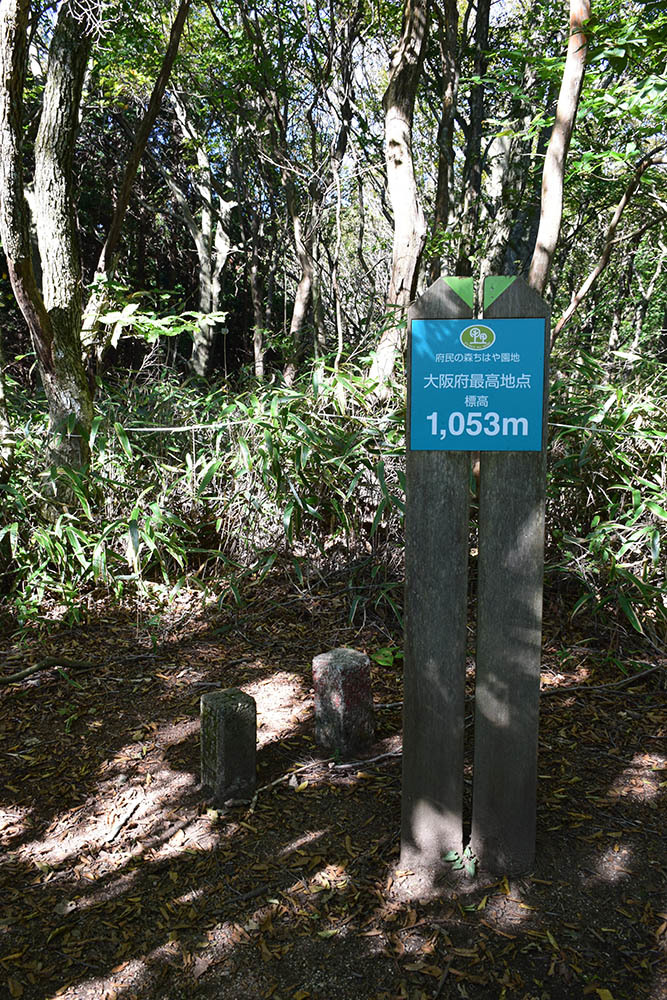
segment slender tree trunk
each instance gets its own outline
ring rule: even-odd
[[[0,483],[4,483],[9,479],[14,457],[15,440],[9,416],[5,392],[5,380],[4,375],[5,363],[3,341],[0,333]]]
[[[376,393],[379,397],[387,395],[387,385],[392,375],[397,355],[403,348],[403,318],[416,290],[419,264],[425,241],[426,227],[416,181],[412,151],[412,126],[416,95],[422,68],[428,29],[429,13],[428,0],[405,0],[401,39],[391,63],[388,85],[384,95],[386,164],[388,189],[394,217],[394,231],[391,272],[386,306],[393,320],[382,334],[370,372],[371,379],[379,384]]]
[[[608,341],[608,349],[609,353],[616,351],[620,344],[620,335],[622,322],[626,304],[629,297],[632,280],[634,274],[635,258],[639,240],[633,240],[626,259],[617,293],[615,297],[612,319]]]
[[[657,351],[656,353],[657,359],[663,363],[667,364],[667,303],[666,303],[663,310],[662,321],[659,335]]]
[[[214,191],[214,178],[204,139],[193,120],[185,102],[175,95],[173,101],[177,116],[185,141],[193,143],[196,149],[197,167],[194,187],[198,194],[200,206],[200,222],[198,227],[191,212],[187,222],[197,250],[199,265],[199,310],[203,315],[195,331],[190,366],[194,373],[203,376],[208,374],[212,365],[212,356],[220,325],[211,315],[219,311],[221,288],[221,275],[229,254],[231,245],[227,230],[232,203],[224,198],[221,190]],[[178,204],[188,204],[183,194]]]
[[[22,111],[27,49],[26,35],[29,6],[28,0],[6,0],[0,9],[0,234],[7,262],[8,272],[17,301],[31,332],[40,332],[42,323],[48,327],[48,320],[36,287],[32,265],[28,213],[23,191],[22,172]],[[13,458],[13,444],[4,391],[4,356],[0,361],[2,367],[0,413],[0,462],[4,479]]]
[[[296,207],[296,195],[291,180],[283,170],[283,181],[285,189],[288,212],[292,225],[295,246],[300,267],[300,276],[295,293],[289,331],[291,354],[284,369],[284,379],[290,386],[296,377],[303,348],[302,340],[304,327],[310,304],[313,285],[314,269],[312,238],[312,227],[308,236],[304,236],[301,217]]]
[[[442,265],[442,255],[437,242],[444,237],[448,225],[450,210],[450,188],[453,180],[454,160],[454,124],[459,82],[459,62],[457,57],[458,35],[458,6],[456,0],[444,0],[442,12],[436,5],[435,9],[439,24],[439,41],[442,81],[442,99],[441,116],[438,134],[438,172],[432,231],[437,249],[434,253],[430,263],[430,283],[434,282],[440,276]]]
[[[659,149],[648,154],[640,160],[615,210],[606,232],[603,251],[597,263],[573,297],[569,306],[553,330],[552,339],[552,345],[562,330],[574,314],[578,307],[609,262],[615,242],[616,232],[622,216],[626,208],[638,187],[645,171],[652,166],[667,163],[662,151],[665,147],[659,147]]]
[[[313,352],[315,358],[321,358],[326,351],[326,337],[324,315],[324,306],[322,294],[321,271],[321,249],[318,242],[313,247],[313,256],[312,308],[313,320]]]
[[[591,0],[570,0],[570,32],[563,76],[556,111],[556,117],[545,159],[543,174],[540,222],[527,282],[541,296],[547,285],[561,225],[563,204],[563,189],[566,160],[573,131],[586,67],[588,37],[585,25],[591,14]]]
[[[525,164],[530,152],[525,139],[507,135],[499,135],[492,142],[487,156],[489,177],[487,193],[491,208],[489,212],[491,217],[486,244],[479,268],[479,289],[483,288],[485,277],[496,274],[518,273],[519,259],[508,252],[513,228],[517,221],[523,198],[526,180]],[[527,106],[529,99],[515,99],[511,114],[516,123],[515,131],[528,131],[533,112]],[[522,91],[526,98],[531,92],[534,82],[533,69],[525,69],[523,80]]]
[[[631,348],[631,352],[638,352],[641,342],[646,315],[657,284],[661,275],[667,253],[667,248],[666,244],[660,244],[660,251],[655,269],[648,283],[644,283],[637,270],[636,274],[639,293],[635,303],[633,331],[633,338]]]
[[[470,100],[470,118],[463,175],[464,190],[462,219],[460,226],[461,236],[459,246],[459,257],[455,273],[462,275],[472,275],[472,260],[476,250],[476,236],[479,226],[482,183],[482,140],[484,117],[484,79],[488,65],[488,33],[491,0],[477,0],[475,20],[474,74],[478,81],[471,87]]]
[[[264,331],[266,327],[266,316],[264,306],[264,297],[259,262],[257,242],[258,233],[253,235],[252,252],[249,271],[249,281],[253,311],[253,355],[254,373],[257,379],[262,380],[264,376]]]

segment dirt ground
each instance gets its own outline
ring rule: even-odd
[[[441,998],[548,1000],[663,1000],[666,996],[667,899],[664,807],[667,778],[665,756],[664,655],[625,636],[596,633],[580,622],[575,633],[561,607],[546,601],[537,824],[537,858],[533,873],[523,878],[492,877],[479,868],[471,878],[452,872],[432,898],[407,899],[398,862],[401,784],[401,662],[372,664],[378,738],[368,760],[348,767],[325,757],[313,743],[311,665],[313,655],[345,644],[374,655],[401,640],[371,608],[350,626],[345,588],[321,584],[301,593],[277,578],[248,589],[243,608],[203,609],[184,593],[159,615],[148,607],[124,613],[93,604],[83,624],[3,643],[0,673],[5,676],[49,658],[72,661],[61,669],[51,665],[1,689],[0,742],[0,997],[30,1000],[214,1000],[379,1000]],[[258,710],[258,794],[253,802],[214,810],[199,790],[199,695],[216,687],[239,686],[256,698]],[[660,665],[628,686],[617,682]],[[471,755],[468,747],[466,789],[470,796]]]

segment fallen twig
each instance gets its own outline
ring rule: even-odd
[[[438,984],[436,991],[433,996],[433,1000],[437,1000],[437,999],[441,994],[447,978],[449,973],[449,969],[452,962],[452,958],[448,958],[447,962],[443,973]]]
[[[117,821],[106,840],[106,844],[112,843],[116,838],[120,832],[137,810],[142,800],[141,795],[130,805]]]
[[[402,750],[398,750],[384,753],[372,758],[368,758],[360,760],[331,765],[332,769],[338,770],[356,768],[379,762],[386,759],[400,757],[402,754]]]
[[[0,675],[0,684],[9,684],[17,682],[39,671],[56,667],[63,667],[71,669],[83,670],[94,669],[99,665],[86,662],[77,661],[58,656],[53,657],[48,657],[31,666],[13,674],[2,677]]]
[[[259,794],[272,788],[286,781],[289,781],[291,777],[304,771],[309,770],[316,766],[320,766],[328,761],[312,761],[283,775],[271,782],[256,789],[250,804],[248,811],[250,815],[254,812]]]
[[[631,684],[659,670],[666,669],[662,664],[657,664],[646,670],[615,682],[611,682],[600,685],[589,685],[585,684],[566,687],[549,687],[540,691],[540,696],[546,696],[556,694],[565,694],[578,691],[585,691],[587,692],[622,688]]]

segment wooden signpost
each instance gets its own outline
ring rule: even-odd
[[[408,313],[409,357],[407,439],[405,666],[401,866],[435,873],[447,852],[463,850],[463,751],[469,543],[470,451],[480,451],[479,563],[472,830],[471,848],[482,864],[491,871],[511,874],[530,870],[535,850],[536,777],[543,563],[546,428],[547,424],[549,318],[547,305],[521,278],[486,278],[483,317],[473,320],[473,279],[440,277],[413,305]]]

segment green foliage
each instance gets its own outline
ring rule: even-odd
[[[350,616],[355,617],[369,601],[400,619],[404,453],[403,406],[399,388],[381,415],[370,403],[368,382],[362,371],[350,365],[335,374],[319,364],[294,388],[278,383],[202,391],[201,383],[181,384],[171,370],[147,366],[128,383],[126,373],[103,388],[91,436],[93,467],[90,474],[65,471],[69,503],[56,502],[56,472],[43,469],[47,421],[21,410],[17,415],[17,463],[11,482],[1,487],[0,553],[3,590],[22,622],[58,605],[76,620],[86,593],[104,588],[117,599],[130,587],[173,588],[187,583],[239,602],[243,574],[261,578],[278,562],[302,582],[311,568],[344,570]],[[665,600],[667,389],[667,365],[619,352],[608,367],[586,354],[554,361],[548,494],[548,579],[565,581],[573,590],[571,608],[624,618],[635,630],[661,636],[667,623]],[[373,654],[380,666],[395,666],[401,652],[389,645]]]
[[[401,455],[403,448],[403,416],[400,410],[389,409],[380,422],[371,409],[368,381],[353,367],[335,374],[319,366],[302,383],[289,389],[285,384],[253,386],[234,395],[224,388],[202,394],[200,383],[181,386],[172,372],[147,369],[128,386],[125,381],[104,388],[91,436],[93,469],[87,474],[64,470],[69,504],[56,503],[55,472],[42,473],[46,423],[25,423],[20,434],[13,483],[2,488],[3,507],[0,541],[5,587],[22,619],[34,616],[47,604],[63,604],[73,618],[78,615],[83,592],[102,586],[118,597],[128,585],[174,587],[185,579],[206,589],[223,578],[232,595],[239,593],[236,578],[243,571],[264,576],[279,557],[292,565],[298,577],[310,562],[335,567],[352,556],[374,557],[375,597],[392,604],[392,582],[384,584],[378,571],[386,553],[399,548],[404,489]],[[351,612],[364,603],[358,577],[350,586]]]
[[[585,352],[576,360],[563,362],[552,391],[552,428],[548,518],[552,536],[551,568],[575,583],[580,594],[573,609],[587,608],[600,612],[618,609],[636,631],[661,635],[667,624],[667,592],[665,588],[665,554],[667,550],[667,489],[665,459],[667,448],[667,365],[619,351],[612,366],[607,368]]]
[[[461,854],[455,851],[449,851],[443,856],[443,860],[452,865],[452,870],[457,870],[464,871],[467,877],[473,878],[476,872],[477,863],[477,859],[472,850],[471,846],[468,844]]]

